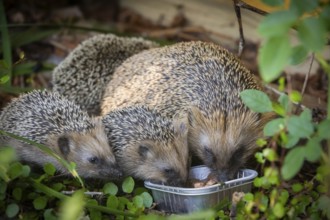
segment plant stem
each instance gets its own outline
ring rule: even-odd
[[[12,73],[12,61],[11,44],[9,35],[8,30],[6,17],[6,13],[5,13],[3,0],[0,0],[0,28],[2,39],[2,43],[3,57],[6,65],[8,69],[9,76],[9,80],[5,83],[5,86],[9,86],[11,85]],[[2,77],[1,74],[0,77]]]
[[[95,205],[93,204],[88,204],[87,202],[86,207],[89,208],[94,209],[102,212],[110,214],[121,215],[129,217],[139,217],[139,215],[132,213],[120,211],[112,209],[107,207]]]
[[[34,188],[41,191],[47,195],[62,200],[69,198],[69,196],[67,196],[50,188],[43,184],[36,182],[38,181],[32,180],[32,184]],[[130,217],[138,217],[139,215],[133,213],[121,211],[98,205],[90,204],[87,201],[86,206],[88,208],[93,209],[109,214],[120,215]]]
[[[330,120],[330,79],[330,66],[326,61],[320,54],[316,54],[316,58],[320,64],[323,69],[326,73],[328,77],[328,85],[327,102],[327,119]],[[330,175],[329,175],[325,178],[326,180],[326,182],[328,190],[327,195],[330,196]],[[327,162],[328,164],[330,161],[330,141],[328,138],[327,142],[328,152],[328,158]]]

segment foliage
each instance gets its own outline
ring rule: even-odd
[[[276,101],[270,100],[265,93],[254,90],[247,90],[241,93],[242,100],[254,111],[262,113],[273,112],[278,116],[265,125],[264,135],[268,138],[257,140],[260,150],[255,155],[255,159],[261,166],[262,173],[254,181],[254,191],[246,194],[242,201],[237,204],[236,219],[289,219],[306,218],[315,219],[330,218],[330,199],[329,195],[330,169],[329,141],[330,117],[330,102],[328,101],[328,119],[317,123],[312,120],[312,112],[308,109],[303,109],[299,114],[295,114],[297,105],[301,100],[301,94],[296,91],[291,91],[287,95],[283,93]],[[230,219],[229,211],[232,207],[228,204],[219,204],[217,208],[187,215],[181,215],[163,216],[158,213],[145,214],[153,204],[153,199],[145,188],[137,186],[133,178],[128,177],[121,183],[107,182],[98,187],[86,187],[80,178],[59,178],[53,165],[46,164],[41,174],[32,173],[29,166],[17,162],[15,155],[11,148],[0,148],[0,217],[31,219],[73,219],[80,218],[101,219],[111,216],[117,219],[130,219],[135,218],[152,220],[157,219]],[[308,54],[313,53],[325,72],[330,76],[330,65],[323,57],[321,53],[327,43],[330,27],[330,5],[328,0],[313,1],[291,0],[288,10],[279,10],[266,16],[259,27],[259,31],[264,40],[259,52],[258,58],[261,76],[265,82],[270,82],[278,78],[286,65],[296,65],[306,60]],[[35,63],[26,61],[23,54],[19,54],[20,60],[12,62],[12,47],[17,47],[40,39],[53,33],[54,30],[44,30],[32,35],[30,29],[24,34],[16,36],[8,32],[3,5],[0,0],[0,24],[1,28],[3,60],[0,60],[0,89],[12,92],[15,88],[11,86],[12,76],[30,73]],[[292,44],[289,35],[293,28],[296,32],[299,40],[297,44]],[[268,5],[279,6],[283,5],[283,0],[264,0]],[[75,177],[79,177],[75,171],[73,163],[66,166]],[[279,90],[283,91],[285,86],[283,78],[279,78]],[[315,167],[315,172],[305,173],[305,168],[311,166]],[[39,145],[40,150],[48,151]]]
[[[289,96],[283,93],[276,102],[273,103],[273,112],[278,112],[277,118],[267,123],[264,129],[264,134],[270,138],[267,145],[262,145],[260,151],[255,156],[258,162],[262,165],[263,175],[254,179],[254,186],[260,189],[254,194],[248,193],[244,199],[246,205],[239,215],[248,216],[253,219],[265,218],[270,219],[284,218],[292,219],[304,217],[322,218],[326,216],[330,217],[327,212],[330,206],[330,203],[326,204],[329,197],[324,194],[328,186],[326,180],[327,177],[330,173],[330,165],[328,159],[322,160],[328,157],[325,145],[325,141],[330,139],[330,135],[328,131],[330,124],[330,120],[325,120],[318,124],[312,121],[311,111],[306,108],[298,115],[293,115],[292,111],[294,107],[295,96]],[[302,174],[300,178],[296,176],[302,169],[304,163],[313,163],[316,162],[321,162],[314,165],[318,169],[310,178]],[[255,90],[249,90],[249,95],[247,99],[243,94],[242,98],[246,105],[254,107],[257,100],[253,98],[265,93]],[[253,108],[257,112],[264,112],[264,108],[261,105],[260,108]],[[267,143],[264,140],[258,142]]]
[[[259,26],[259,32],[264,39],[263,45],[261,47],[259,53],[259,59],[260,75],[267,83],[279,77],[284,67],[290,64],[295,65],[306,59],[308,52],[313,52],[320,53],[325,48],[329,31],[329,14],[330,8],[329,1],[321,1],[309,0],[305,1],[295,0],[290,0],[290,7],[286,10],[277,11],[266,16]],[[298,34],[299,41],[297,45],[291,45],[289,34],[292,33],[292,28],[295,28]],[[272,0],[268,0],[267,3],[278,5],[278,1]],[[276,56],[273,55],[276,50]]]
[[[54,166],[50,164],[45,165],[43,174],[32,173],[30,167],[22,164],[16,160],[14,150],[9,147],[2,147],[0,150],[0,214],[0,218],[5,217],[11,218],[20,216],[29,219],[36,219],[40,218],[49,219],[77,219],[77,217],[88,216],[92,219],[99,219],[109,215],[116,216],[116,219],[124,219],[124,217],[136,217],[143,215],[143,211],[151,206],[153,202],[151,195],[145,189],[132,191],[131,189],[135,187],[134,180],[130,177],[126,178],[122,185],[123,190],[130,191],[129,193],[125,193],[119,192],[117,186],[111,182],[106,183],[102,189],[97,190],[102,193],[101,197],[94,196],[90,191],[80,185],[79,181],[75,179],[61,178],[57,178]],[[70,190],[74,187],[74,192],[72,196],[67,196],[63,192]],[[110,189],[115,188],[115,190]]]
[[[302,98],[298,91],[289,91],[289,94],[282,93],[276,101],[270,100],[265,93],[255,90],[247,90],[241,93],[242,101],[254,111],[262,113],[267,112],[274,112],[277,116],[265,125],[264,130],[265,140],[259,140],[260,150],[255,156],[262,167],[262,175],[254,180],[255,192],[246,194],[243,200],[244,206],[238,211],[237,218],[247,217],[251,219],[289,219],[306,218],[317,219],[330,218],[330,188],[329,184],[330,176],[330,135],[329,130],[330,126],[329,107],[327,108],[328,118],[318,123],[312,120],[312,112],[307,108],[300,109],[298,104]],[[318,60],[326,73],[330,76],[329,65],[320,54],[326,45],[329,34],[329,16],[324,16],[330,9],[329,1],[306,1],[292,0],[288,9],[275,12],[266,16],[258,30],[265,40],[259,52],[259,64],[261,76],[265,82],[269,82],[279,77],[284,67],[289,64],[296,65],[306,60],[308,53],[315,53]],[[292,45],[289,39],[289,33],[295,28],[299,39],[298,45]],[[279,78],[279,91],[284,89],[283,78]],[[267,0],[270,5],[279,5],[279,1]],[[307,176],[306,169],[310,169]],[[330,82],[327,90],[330,91]]]

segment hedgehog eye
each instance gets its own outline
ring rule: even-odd
[[[99,158],[94,156],[95,157],[88,158],[88,161],[93,164],[98,164],[99,162]]]
[[[170,168],[165,168],[163,171],[167,174],[171,174],[175,172],[174,169]]]
[[[245,153],[246,150],[244,145],[242,145],[237,148],[237,149],[232,155],[230,159],[230,160],[231,165],[235,165],[240,164],[244,161],[241,161],[242,157]]]
[[[209,165],[210,164],[214,164],[216,162],[216,158],[213,152],[210,148],[206,147],[204,147],[204,153],[205,159],[205,163]]]
[[[139,155],[144,158],[147,157],[149,150],[148,146],[144,145],[139,145]]]
[[[57,143],[59,148],[61,152],[64,156],[68,155],[70,152],[70,142],[69,138],[65,136],[62,136],[58,138]]]

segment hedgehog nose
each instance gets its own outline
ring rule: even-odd
[[[123,172],[118,168],[120,167],[115,167],[113,168],[109,168],[105,170],[100,171],[99,174],[105,178],[108,177],[112,179],[121,179],[123,176]]]
[[[220,182],[224,182],[228,181],[228,173],[225,171],[221,171],[217,176],[217,180]]]
[[[180,187],[184,186],[184,181],[183,181],[180,179],[174,179],[170,181],[169,180],[167,185],[178,187]]]

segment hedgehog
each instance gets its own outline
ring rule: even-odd
[[[17,98],[11,101],[2,111],[0,115],[0,129],[6,132],[11,133],[48,146],[55,153],[68,161],[75,162],[77,171],[79,175],[85,178],[118,179],[122,178],[122,172],[117,163],[113,152],[109,145],[101,118],[92,118],[77,105],[56,93],[45,90],[36,90],[29,93],[21,95]],[[59,163],[55,158],[42,152],[39,148],[17,140],[4,135],[0,137],[1,146],[8,145],[14,148],[19,159],[33,165],[42,166],[47,163],[51,163],[56,167],[58,171],[64,174],[68,174],[66,168]]]
[[[134,54],[146,49],[158,46],[158,44],[154,42],[140,38],[130,37],[120,37],[110,34],[99,34],[84,41],[78,46],[53,70],[52,77],[53,91],[57,92],[79,105],[91,115],[100,115],[100,104],[105,87],[110,80],[114,69],[120,65],[123,61]]]
[[[216,176],[219,181],[225,181],[233,178],[239,169],[244,168],[246,163],[257,148],[255,141],[262,136],[263,125],[273,116],[269,114],[262,114],[251,111],[240,99],[240,92],[247,89],[262,89],[261,84],[253,74],[239,62],[237,58],[225,49],[215,43],[195,41],[196,42],[182,42],[158,48],[153,48],[139,53],[127,59],[114,71],[112,79],[106,87],[101,105],[101,115],[106,114],[114,108],[142,104],[156,110],[166,117],[170,118],[178,114],[188,114],[188,145],[191,152],[212,170],[212,175]]]
[[[156,183],[160,183],[175,186],[182,186],[186,183],[190,164],[187,140],[187,133],[188,131],[186,119],[184,117],[169,119],[162,116],[157,112],[146,107],[137,105],[116,109],[103,116],[102,120],[104,124],[106,133],[109,141],[109,145],[113,148],[118,163],[125,175],[131,176],[140,180],[149,180]]]

